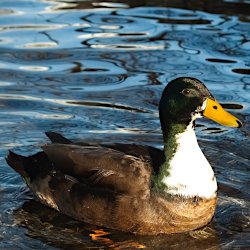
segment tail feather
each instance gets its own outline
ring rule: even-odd
[[[52,164],[49,160],[47,156],[44,152],[39,152],[35,154],[28,157],[22,156],[15,153],[11,151],[9,151],[9,153],[7,157],[6,158],[6,162],[17,172],[23,177],[26,178],[28,177],[31,181],[35,179],[40,177],[41,178],[45,177],[52,169]]]
[[[45,132],[45,133],[49,139],[50,139],[52,143],[68,144],[70,144],[73,142],[71,141],[60,134],[55,132],[52,132],[48,131],[50,132]]]
[[[19,155],[11,151],[9,151],[9,153],[7,157],[6,156],[6,161],[8,164],[10,166],[17,172],[24,177],[27,177],[27,174],[24,167],[27,157]]]

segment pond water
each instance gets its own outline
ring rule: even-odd
[[[250,2],[237,0],[215,1],[211,0],[199,1],[116,1],[44,0],[1,0],[0,5],[0,186],[0,249],[136,249],[144,247],[154,249],[250,249],[250,160],[249,127],[250,114]],[[158,116],[158,103],[162,90],[169,80],[180,76],[192,76],[202,80],[221,103],[244,122],[244,126],[238,130],[224,127],[205,119],[197,121],[197,134],[201,147],[214,168],[219,185],[219,196],[217,209],[213,222],[201,230],[184,234],[147,237],[137,236],[81,223],[73,220],[36,202],[18,174],[8,167],[4,159],[9,149],[28,155],[39,150],[39,146],[48,141],[44,135],[44,131],[56,131],[62,133],[69,138],[84,139],[100,142],[133,142],[150,145],[160,148],[163,144]],[[90,236],[97,230],[109,232],[94,240]]]

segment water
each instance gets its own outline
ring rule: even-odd
[[[1,0],[0,7],[0,134],[1,142],[0,157],[0,249],[107,249],[137,249],[144,246],[150,249],[250,249],[250,177],[249,151],[250,92],[250,1],[137,1],[101,2],[97,1]],[[221,103],[244,122],[245,126],[238,130],[226,128],[207,120],[198,120],[197,133],[202,148],[215,170],[219,184],[219,197],[215,218],[211,224],[200,230],[180,235],[144,237],[108,230],[109,234],[92,241],[90,234],[98,230],[104,230],[94,226],[80,223],[43,206],[35,201],[20,177],[9,168],[4,159],[9,148],[27,155],[39,150],[39,146],[47,142],[43,132],[50,130],[60,132],[70,138],[83,139],[100,142],[133,142],[161,147],[162,140],[158,117],[157,107],[161,92],[168,81],[178,76],[193,76],[205,82],[208,87]]]

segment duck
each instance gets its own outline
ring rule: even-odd
[[[164,89],[159,104],[159,115],[163,138],[163,150],[146,145],[118,143],[113,143],[99,145],[84,141],[75,142],[54,131],[45,133],[52,142],[42,146],[39,152],[30,156],[23,156],[10,151],[6,159],[8,165],[21,175],[29,188],[40,202],[74,219],[102,227],[142,235],[149,235],[181,233],[201,228],[208,224],[212,219],[215,213],[217,198],[217,182],[212,168],[200,148],[195,133],[195,119],[204,117],[208,118],[222,125],[237,128],[242,127],[242,122],[224,109],[201,81],[191,77],[179,77],[169,82]]]

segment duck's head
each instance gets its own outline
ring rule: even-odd
[[[213,96],[202,82],[194,78],[186,77],[182,77],[171,81],[165,88],[162,94],[160,102],[159,107],[160,118],[163,130],[167,128],[171,124],[182,124],[187,126],[197,118],[200,117],[206,117],[211,119],[220,124],[225,126],[236,127],[236,128],[241,127],[242,124],[240,120],[229,113],[223,109],[221,105],[217,102]]]

